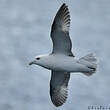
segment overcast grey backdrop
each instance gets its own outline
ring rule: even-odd
[[[50,37],[50,28],[54,17],[58,9],[62,5],[63,1],[57,0],[0,0],[0,110],[50,110],[55,109],[51,102],[49,94],[50,71],[38,66],[28,66],[28,62],[32,60],[37,55],[41,54],[50,53],[52,49],[52,43]],[[70,34],[73,44],[73,48],[72,50],[76,57],[79,58],[91,52],[95,52],[98,59],[99,64],[97,73],[90,77],[87,77],[82,74],[72,74],[71,79],[69,83],[69,95],[66,104],[59,109],[66,110],[87,110],[89,105],[110,105],[110,0],[65,0],[69,7],[71,15],[71,25]]]

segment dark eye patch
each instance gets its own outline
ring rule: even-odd
[[[40,57],[38,57],[35,59],[40,60]]]

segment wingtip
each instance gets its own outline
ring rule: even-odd
[[[67,7],[69,6],[65,3],[63,3],[61,7]]]
[[[63,5],[66,5],[66,3],[63,3]]]

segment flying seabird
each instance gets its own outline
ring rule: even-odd
[[[70,72],[80,72],[84,74],[84,75],[91,76],[94,72],[95,74],[97,66],[95,57],[92,53],[85,56],[79,59],[75,59],[75,57],[71,50],[72,46],[71,40],[69,36],[70,20],[70,15],[69,11],[68,6],[64,3],[60,8],[57,13],[55,17],[54,21],[51,28],[51,37],[53,44],[53,49],[51,54],[46,55],[42,55],[36,56],[34,61],[30,62],[29,65],[30,65],[34,64],[39,65],[47,69],[51,70],[50,90],[50,95],[52,103],[57,107],[63,105],[65,102],[67,98],[68,92],[68,84],[70,77]]]

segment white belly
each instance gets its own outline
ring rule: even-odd
[[[60,71],[73,72],[87,72],[89,69],[84,65],[78,63],[77,60],[74,59],[74,57],[62,56],[52,56],[54,57],[50,57],[50,59],[48,61],[47,66],[46,64],[45,68],[56,71]]]

